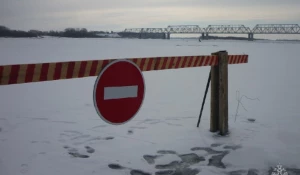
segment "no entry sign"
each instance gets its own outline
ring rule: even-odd
[[[113,124],[122,124],[132,119],[139,110],[142,104],[144,97],[145,91],[145,87],[143,75],[141,71],[136,64],[130,61],[126,60],[118,60],[112,62],[105,67],[100,73],[95,83],[94,92],[94,105],[98,114],[102,119],[108,123]]]

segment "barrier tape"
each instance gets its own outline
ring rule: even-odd
[[[228,58],[228,64],[235,64],[248,63],[248,55],[229,55]]]
[[[101,70],[108,64],[117,59],[113,59],[109,60],[96,60],[80,61],[62,62],[50,63],[28,64],[10,65],[0,66],[0,85],[19,84],[25,83],[47,81],[67,79],[76,78],[80,78],[94,76],[98,76]],[[133,58],[127,59],[132,61],[143,71],[161,70],[168,69],[173,69],[193,67],[210,66],[214,66],[218,65],[218,61],[217,56],[182,56],[178,57],[163,57],[141,58]],[[229,55],[229,64],[239,64],[248,62],[248,55]]]

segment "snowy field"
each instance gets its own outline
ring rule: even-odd
[[[217,174],[240,175],[271,174],[274,167],[280,163],[290,174],[300,174],[300,108],[299,55],[300,43],[295,43],[268,41],[202,41],[182,39],[174,40],[105,39],[73,39],[55,38],[33,39],[0,39],[0,65],[12,64],[119,58],[160,56],[209,55],[213,52],[226,50],[231,54],[249,54],[249,64],[229,65],[229,122],[230,136],[221,137],[209,132],[210,96],[209,92],[200,126],[196,127],[210,67],[144,72],[146,87],[145,99],[140,111],[132,121],[120,126],[108,125],[98,117],[93,105],[93,88],[96,77],[16,85],[0,86],[0,175],[146,175],[150,174],[163,175],[173,174],[180,175],[212,175]],[[240,104],[235,122],[237,106],[237,91],[246,96],[258,100],[250,100],[244,97],[241,101],[245,109]],[[254,122],[247,121],[250,117]]]

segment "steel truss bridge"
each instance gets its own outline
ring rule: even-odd
[[[243,25],[209,25],[208,27],[204,28],[203,28],[198,25],[171,25],[166,28],[127,28],[122,32],[127,33],[164,33],[167,35],[166,39],[170,39],[170,34],[202,34],[202,37],[208,36],[210,34],[248,34],[248,38],[252,41],[254,34],[300,34],[300,26],[297,24],[258,24],[252,29],[250,29],[250,28]]]

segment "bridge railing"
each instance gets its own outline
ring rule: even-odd
[[[252,33],[257,34],[300,34],[300,26],[297,24],[258,24],[253,28]]]
[[[218,34],[272,34],[300,34],[300,26],[297,24],[257,24],[252,30],[244,25],[210,25],[206,28],[202,28],[197,25],[170,25],[166,28],[126,28],[123,32],[144,33],[197,33]]]
[[[169,34],[170,33],[205,33],[205,29],[201,28],[197,25],[181,25],[179,26],[168,26],[167,30]]]
[[[251,29],[248,27],[243,26],[245,25],[210,25],[205,29],[206,33],[219,34],[225,34],[223,33],[230,34],[247,34],[251,32]]]

